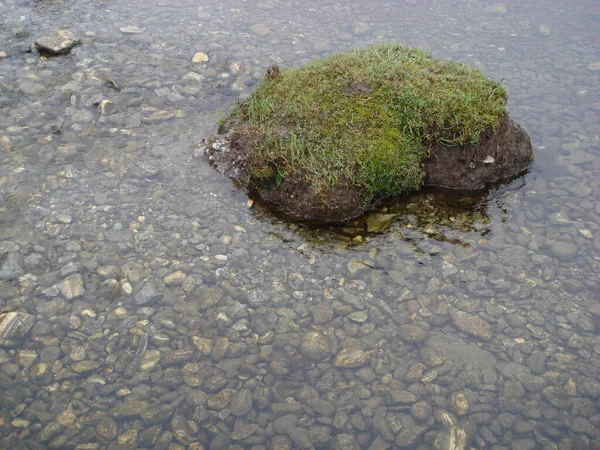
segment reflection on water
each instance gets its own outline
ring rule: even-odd
[[[0,8],[0,230],[0,448],[149,449],[253,448],[590,449],[600,445],[599,377],[600,190],[598,5],[594,2],[490,2],[452,0],[445,2],[342,2],[282,1],[236,2],[42,1],[2,0]],[[258,204],[248,209],[247,198],[194,154],[195,145],[215,131],[219,119],[250,92],[270,64],[296,65],[382,40],[421,46],[438,56],[474,64],[507,87],[511,114],[533,137],[536,160],[531,172],[507,185],[470,196],[428,189],[400,200],[381,203],[373,213],[337,228],[289,221]],[[60,58],[40,58],[30,47],[36,38],[66,27],[82,37],[82,45]],[[206,53],[209,61],[193,63],[197,52]]]

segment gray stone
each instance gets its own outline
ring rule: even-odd
[[[134,301],[136,305],[140,306],[145,305],[156,304],[163,293],[154,283],[148,281],[134,296]]]
[[[502,367],[501,372],[504,377],[509,378],[516,378],[520,374],[531,373],[531,370],[527,367],[515,362],[509,362]]]
[[[252,408],[252,392],[248,389],[242,389],[233,397],[230,403],[229,408],[232,414],[238,417],[244,416],[249,413]]]
[[[25,273],[22,267],[23,260],[19,252],[9,252],[4,260],[0,266],[0,280],[10,280],[15,279],[19,277]],[[0,255],[0,261],[3,259]]]
[[[297,426],[299,419],[298,415],[292,414],[288,414],[276,419],[273,423],[273,427],[276,433],[282,434],[286,434],[288,429]]]
[[[482,319],[474,315],[459,310],[452,315],[453,322],[456,327],[467,334],[486,340],[490,339],[492,337],[493,329],[489,323]]]
[[[351,306],[356,309],[361,310],[363,310],[365,306],[364,301],[358,296],[348,292],[344,292],[343,296],[342,297],[343,302]]]
[[[10,347],[16,345],[17,342],[24,337],[34,324],[36,320],[35,316],[22,312],[7,312],[9,313],[0,314],[0,347]]]
[[[358,444],[353,436],[349,434],[343,433],[344,434],[339,434],[335,437],[334,446],[333,445],[334,450],[361,450],[361,446]]]
[[[427,342],[427,346],[429,346],[445,357],[445,358],[458,366],[464,366],[469,365],[477,369],[492,369],[496,363],[496,357],[491,353],[478,347],[477,345],[465,341],[457,337],[437,332],[432,332]]]
[[[246,438],[250,436],[256,432],[259,428],[258,424],[253,423],[249,423],[241,419],[237,419],[234,424],[233,433],[232,431],[231,438],[233,440],[241,440]]]
[[[553,256],[561,261],[566,261],[571,259],[575,257],[579,253],[579,249],[577,245],[567,242],[553,242],[550,247],[550,251]]]
[[[311,443],[310,438],[308,430],[295,426],[291,427],[287,430],[287,434],[295,445],[294,448],[303,450],[307,450],[313,448],[312,441]]]
[[[426,339],[425,331],[421,328],[415,325],[410,324],[406,324],[398,327],[398,334],[403,341],[411,343],[416,343],[421,342]]]
[[[60,55],[69,53],[73,47],[79,44],[82,41],[71,32],[66,30],[59,30],[53,35],[44,36],[38,39],[35,43],[36,48],[42,53],[46,53],[52,55]]]
[[[425,426],[413,426],[402,429],[395,439],[395,444],[400,448],[416,448],[416,445],[420,438],[423,433],[429,428]]]
[[[304,334],[301,342],[300,351],[304,356],[314,361],[321,361],[330,357],[329,341],[321,333],[315,332],[309,332]]]
[[[547,384],[546,380],[542,377],[538,376],[528,373],[520,373],[516,375],[517,380],[524,386],[527,391],[533,392],[537,392],[542,390]]]
[[[417,402],[417,397],[412,393],[408,391],[404,390],[391,390],[386,395],[386,404],[391,406],[401,404],[411,404]]]
[[[340,351],[337,356],[334,362],[335,366],[345,368],[358,368],[363,366],[367,364],[370,359],[370,355],[366,352],[360,349],[354,348],[348,348]]]

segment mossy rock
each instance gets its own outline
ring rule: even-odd
[[[343,221],[360,215],[380,199],[403,194],[418,189],[425,184],[461,189],[480,189],[491,183],[517,175],[528,167],[532,157],[530,139],[522,129],[508,118],[505,91],[501,85],[484,77],[478,69],[455,62],[433,58],[422,50],[391,44],[381,44],[314,62],[305,67],[286,69],[272,66],[263,80],[250,97],[238,105],[220,127],[218,135],[209,141],[206,150],[208,160],[222,172],[239,180],[242,187],[297,217],[327,221]]]

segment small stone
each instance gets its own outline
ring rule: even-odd
[[[6,52],[2,51],[0,51],[0,59],[7,58],[8,56]]]
[[[202,52],[197,52],[193,57],[192,62],[195,63],[200,63],[209,61],[209,57],[206,53]]]
[[[126,281],[121,286],[121,292],[125,295],[131,295],[133,291],[133,289],[130,283]]]
[[[478,317],[462,311],[458,311],[452,315],[454,325],[462,331],[470,335],[478,337],[486,340],[492,337],[493,328],[489,323]]]
[[[99,423],[96,427],[96,431],[102,438],[110,440],[115,439],[117,435],[117,424],[111,417],[107,417]]]
[[[264,36],[270,33],[271,30],[266,25],[262,24],[258,23],[260,24],[256,24],[249,28],[254,33],[259,35]]]
[[[370,354],[360,349],[354,348],[347,348],[340,351],[337,356],[334,362],[335,366],[343,368],[358,368],[363,366],[367,364],[370,359]]]
[[[66,30],[59,30],[54,35],[44,36],[38,39],[34,44],[40,53],[46,53],[52,55],[60,55],[69,53],[73,47],[79,44],[82,41],[71,32]]]
[[[242,389],[239,393],[234,396],[230,403],[229,408],[232,414],[238,417],[244,416],[250,412],[252,408],[252,392],[248,389]]]
[[[412,404],[417,401],[417,397],[412,393],[408,391],[398,389],[390,391],[386,394],[386,404],[391,406],[401,404]]]
[[[150,406],[148,402],[144,401],[139,401],[131,400],[120,405],[116,407],[111,410],[111,415],[116,419],[122,419],[134,417],[139,417],[143,412],[148,410]]]
[[[421,421],[429,419],[432,416],[433,410],[432,406],[428,402],[424,401],[419,402],[415,403],[411,406],[411,415],[416,419]]]
[[[50,423],[44,427],[40,433],[39,438],[41,442],[45,442],[49,440],[53,437],[62,429],[62,425],[56,422],[52,422]]]
[[[15,279],[23,275],[24,271],[22,267],[23,261],[21,255],[17,252],[9,252],[5,259],[0,266],[0,280],[10,280]]]
[[[456,392],[451,395],[449,403],[449,409],[454,413],[459,416],[465,415],[469,409],[469,403],[465,396],[462,392]]]
[[[139,306],[152,304],[156,303],[163,294],[154,283],[148,282],[135,294],[134,299],[135,304]]]
[[[562,261],[570,260],[577,255],[579,251],[577,245],[571,243],[565,242],[555,242],[551,245],[550,250],[551,254],[556,258]]]
[[[389,227],[392,223],[398,216],[396,214],[392,214],[372,213],[367,218],[367,231],[370,233],[378,233],[383,231]]]
[[[25,428],[29,427],[30,423],[29,421],[22,419],[16,418],[11,422],[12,426],[16,427],[17,428]]]
[[[365,311],[358,311],[352,313],[348,316],[350,320],[354,321],[352,322],[362,323],[366,322],[368,319],[368,313]]]
[[[422,426],[413,426],[406,428],[402,429],[395,439],[395,444],[400,448],[416,448],[416,444],[418,441],[421,435],[427,431],[428,427]]]
[[[329,343],[326,337],[317,332],[308,332],[303,337],[300,348],[300,352],[306,357],[314,361],[322,361],[330,356]]]
[[[23,338],[32,327],[36,320],[35,316],[22,312],[7,312],[9,313],[0,314],[0,347],[6,347],[13,346],[18,340]]]
[[[403,341],[410,343],[415,343],[422,342],[426,337],[425,331],[420,327],[410,324],[406,324],[398,327],[398,334]]]
[[[195,336],[192,339],[194,345],[198,350],[201,354],[206,356],[211,354],[212,350],[213,344],[211,340],[206,338],[202,338]]]
[[[99,362],[95,361],[87,360],[89,361],[83,361],[75,363],[71,366],[71,368],[74,372],[79,373],[84,373],[92,371],[97,369],[102,366]]]
[[[355,35],[363,35],[368,33],[371,31],[371,27],[368,23],[362,22],[357,22],[353,24],[352,30]]]
[[[597,62],[593,63],[592,63],[587,66],[589,70],[596,71],[600,71],[600,61]]]
[[[81,274],[77,273],[68,277],[59,284],[57,285],[58,289],[68,301],[69,300],[83,295],[85,291]]]
[[[185,278],[188,277],[186,273],[182,271],[177,271],[175,272],[170,274],[165,277],[164,277],[163,281],[166,286],[180,286]]]
[[[161,357],[161,352],[156,349],[150,349],[145,352],[142,358],[140,365],[140,369],[146,371],[151,371],[157,366],[160,361]]]
[[[121,26],[120,31],[125,34],[140,34],[144,32],[146,28],[142,28],[135,26],[131,25],[127,25],[127,26],[122,27]]]
[[[237,419],[234,424],[233,433],[232,431],[231,438],[233,440],[241,440],[246,438],[250,436],[256,432],[259,428],[258,424],[253,423],[249,423],[241,419]]]

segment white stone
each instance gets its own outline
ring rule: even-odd
[[[193,57],[192,62],[195,63],[200,63],[209,61],[209,57],[206,53],[202,52],[197,52]]]

